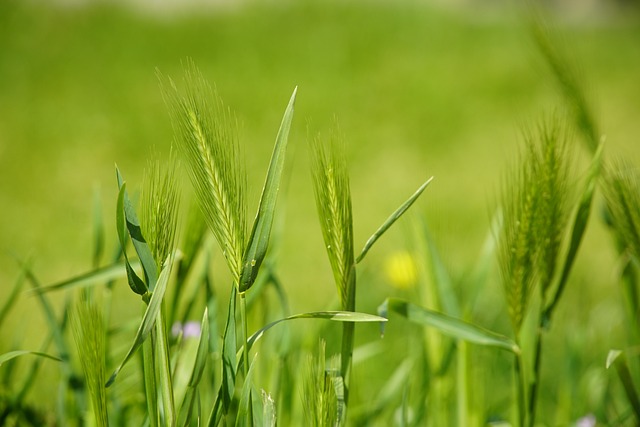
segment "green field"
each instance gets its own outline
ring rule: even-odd
[[[117,248],[115,213],[118,194],[114,162],[125,175],[132,195],[141,188],[143,172],[152,149],[165,157],[175,136],[156,73],[181,80],[185,62],[191,58],[237,116],[248,173],[249,216],[252,221],[276,133],[291,91],[299,87],[276,223],[277,268],[294,313],[337,308],[338,301],[317,218],[309,161],[309,142],[316,134],[329,135],[335,123],[344,137],[351,181],[356,250],[360,248],[377,227],[429,177],[436,177],[411,210],[382,238],[359,273],[357,310],[372,314],[387,296],[409,297],[412,292],[395,289],[385,274],[385,264],[394,254],[415,248],[415,222],[425,218],[462,302],[471,291],[465,284],[487,235],[507,173],[522,144],[522,132],[554,113],[565,114],[566,104],[552,74],[534,45],[521,11],[509,3],[479,14],[470,9],[443,8],[410,2],[269,2],[174,13],[134,12],[105,4],[75,7],[26,4],[12,0],[0,2],[0,302],[4,302],[20,272],[18,260],[30,259],[41,284],[51,284],[92,268],[94,199],[99,198],[106,229],[106,258]],[[597,195],[589,228],[545,348],[538,420],[545,425],[566,425],[591,412],[606,424],[629,409],[615,372],[604,368],[609,349],[630,347],[633,343],[618,274],[621,265],[613,241],[600,221],[601,195]],[[579,72],[601,133],[606,136],[605,157],[623,156],[636,166],[640,158],[640,16],[634,10],[580,18],[564,15],[550,17],[556,43]],[[379,367],[397,365],[421,329],[399,320],[389,324],[384,351],[354,368],[354,406],[371,401],[392,373]],[[510,358],[492,350],[476,348],[469,355],[482,370],[471,374],[487,398],[473,400],[479,417],[511,418]],[[0,331],[0,353],[18,349],[37,349],[46,336],[46,323],[34,294],[23,293]],[[510,332],[498,269],[492,261],[489,279],[467,314],[474,321],[508,336]],[[40,382],[27,398],[52,412],[55,404],[42,398],[56,392],[59,373],[55,363],[44,362]],[[137,321],[140,302],[122,281],[116,287],[113,319]],[[571,141],[575,167],[572,184],[581,185],[590,157],[576,130]],[[226,299],[231,279],[217,248],[213,258],[217,288]],[[339,352],[336,327],[316,328],[331,352]],[[356,345],[378,340],[377,326],[357,326]],[[187,210],[192,187],[184,179],[182,207]],[[70,293],[50,294],[59,308]],[[305,336],[299,340],[312,347],[319,337]],[[257,317],[251,326],[255,330],[263,324]],[[29,360],[15,366],[26,371]]]

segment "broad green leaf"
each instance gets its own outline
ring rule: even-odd
[[[126,183],[122,182],[121,184],[117,201],[116,220],[117,230],[120,243],[125,260],[125,266],[128,282],[129,285],[133,292],[139,295],[143,295],[148,291],[147,286],[137,275],[131,266],[126,251],[126,221],[124,207],[124,203],[126,196]]]
[[[423,192],[433,179],[433,176],[419,187],[417,191],[406,201],[390,216],[387,219],[373,235],[368,240],[365,244],[360,254],[356,259],[356,263],[361,262],[374,244],[395,222],[397,220],[405,213]]]
[[[119,170],[116,165],[116,174],[120,191],[124,191],[123,200],[124,213],[126,221],[126,228],[142,265],[145,275],[146,283],[152,292],[158,279],[158,274],[155,261],[150,249],[142,234],[139,221],[135,212],[133,205],[130,200],[126,191],[122,189],[125,183]]]
[[[158,279],[156,287],[152,294],[140,325],[135,337],[133,344],[121,363],[113,373],[107,382],[106,387],[110,386],[115,380],[119,372],[149,335],[155,325],[156,319],[162,307],[162,302],[169,278],[171,269],[169,264],[166,264]]]
[[[607,356],[606,367],[608,369],[612,366],[614,366],[622,383],[628,400],[633,409],[637,420],[640,420],[640,398],[633,382],[633,378],[626,359],[624,352],[620,350],[610,350]]]
[[[197,388],[202,378],[207,359],[209,346],[209,326],[208,309],[205,310],[201,324],[201,330],[197,353],[188,387],[179,412],[178,426],[188,427],[193,413]]]
[[[243,257],[242,270],[239,287],[239,293],[246,292],[253,284],[267,252],[275,210],[278,192],[284,167],[284,163],[289,131],[292,121],[297,90],[296,86],[291,97],[280,126],[276,139],[275,145],[260,201],[257,215],[254,222],[249,242]]]
[[[603,142],[601,142],[594,155],[590,166],[588,175],[573,222],[570,242],[560,278],[554,295],[548,304],[543,314],[543,321],[546,326],[549,324],[553,311],[560,299],[564,290],[579,248],[586,229],[590,213],[595,190],[601,169],[601,161],[603,149]]]
[[[38,288],[33,292],[43,293],[61,290],[67,290],[92,286],[98,284],[107,283],[126,276],[126,262],[116,262],[110,265],[98,268],[60,282]],[[139,261],[135,260],[130,264],[132,269],[141,267]]]
[[[236,420],[235,427],[253,427],[253,419],[252,400],[251,396],[252,392],[252,380],[257,354],[256,354],[251,362],[241,391]]]
[[[511,351],[516,354],[520,354],[520,348],[514,341],[507,337],[488,330],[474,324],[430,310],[415,305],[409,302],[394,298],[389,298],[379,307],[378,312],[385,317],[391,312],[398,314],[415,323],[436,328],[442,333],[451,337],[464,340],[475,344],[496,347]]]
[[[61,362],[62,361],[60,358],[41,352],[33,351],[20,350],[16,351],[12,351],[0,355],[0,366],[6,362],[17,357],[25,355],[32,355],[36,356],[50,359]]]

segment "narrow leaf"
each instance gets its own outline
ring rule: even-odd
[[[488,330],[474,324],[414,305],[412,303],[395,298],[389,298],[377,309],[381,315],[386,317],[390,311],[402,316],[414,323],[436,328],[442,333],[451,337],[464,340],[479,345],[496,347],[511,351],[516,354],[520,354],[520,348],[514,341],[507,337]]]
[[[284,163],[289,131],[293,117],[297,86],[291,97],[278,132],[275,145],[260,201],[257,215],[255,219],[249,242],[243,257],[242,270],[239,288],[240,293],[246,292],[253,284],[267,252],[275,210],[278,192],[284,167]]]
[[[361,262],[374,244],[395,222],[397,220],[405,213],[423,192],[433,179],[433,176],[419,187],[417,191],[406,201],[390,216],[387,219],[373,235],[368,240],[365,244],[360,254],[356,259],[356,263]]]
[[[115,380],[119,372],[149,335],[155,324],[156,319],[162,307],[162,302],[169,278],[170,272],[170,265],[167,264],[161,273],[158,279],[156,287],[152,294],[140,325],[135,337],[133,344],[123,360],[113,373],[107,382],[106,387],[110,386]]]
[[[90,271],[54,284],[37,288],[33,292],[41,293],[87,287],[99,284],[107,283],[123,277],[127,275],[126,266],[126,262],[115,262],[113,264],[95,269]],[[140,263],[136,260],[130,264],[131,269],[135,269],[140,267]]]
[[[279,319],[268,324],[253,334],[247,341],[247,346],[250,351],[252,347],[264,334],[264,333],[273,327],[283,322],[299,319],[322,319],[343,322],[360,323],[383,322],[387,322],[386,318],[365,313],[344,311],[321,311],[317,312],[311,312],[292,315],[285,318]],[[239,350],[237,358],[241,361],[241,357],[244,347]]]
[[[130,236],[143,268],[145,274],[145,278],[150,290],[153,290],[158,279],[157,269],[154,258],[150,249],[142,234],[139,221],[132,204],[125,189],[123,189],[125,183],[119,170],[116,165],[116,171],[119,188],[121,192],[124,191],[123,198],[123,204],[126,223],[126,228]]]
[[[126,222],[124,205],[126,196],[126,183],[121,182],[117,201],[116,222],[118,235],[121,247],[125,260],[125,268],[129,285],[133,292],[139,295],[145,294],[148,290],[146,284],[137,275],[131,266],[126,251]]]
[[[26,274],[25,270],[22,269],[19,276],[14,285],[10,293],[5,302],[0,309],[0,326],[1,326],[10,309],[12,308],[17,299],[21,289],[23,285]]]
[[[25,355],[32,355],[49,359],[61,362],[62,361],[60,358],[41,352],[33,351],[19,350],[17,351],[13,351],[5,353],[0,356],[0,366],[6,362],[17,357]]]
[[[252,414],[253,412],[251,407],[252,403],[251,395],[252,393],[252,380],[257,353],[250,364],[242,389],[236,419],[236,427],[252,427],[253,423]]]
[[[230,407],[235,388],[236,372],[236,325],[235,320],[237,292],[234,285],[231,292],[227,319],[223,338],[222,359],[223,357],[222,388],[223,408],[225,415]]]
[[[632,375],[625,356],[623,352],[619,350],[610,350],[607,356],[606,367],[608,369],[612,366],[614,366],[623,385],[627,398],[633,409],[637,420],[640,420],[640,398],[633,382]]]

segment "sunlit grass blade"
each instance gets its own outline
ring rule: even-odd
[[[107,266],[97,268],[93,270],[50,285],[43,286],[36,289],[32,292],[44,293],[56,291],[70,290],[78,288],[88,287],[107,283],[127,276],[126,260],[121,262],[116,262]],[[134,270],[140,267],[139,260],[134,260],[130,263],[130,267]]]
[[[593,199],[595,191],[600,174],[602,161],[603,143],[601,142],[594,155],[589,169],[587,178],[573,221],[569,246],[562,269],[562,272],[554,294],[544,310],[542,322],[548,326],[551,317],[556,306],[561,297],[565,287],[588,223]]]
[[[411,322],[436,328],[442,333],[452,337],[470,342],[478,345],[496,347],[504,349],[516,354],[520,354],[520,348],[514,341],[507,337],[488,330],[477,325],[430,310],[418,306],[409,302],[396,298],[388,298],[378,309],[380,315],[386,317],[391,312],[401,315]]]
[[[71,325],[87,387],[89,392],[91,404],[96,426],[101,427],[108,426],[106,389],[104,385],[106,377],[106,333],[103,314],[95,303],[87,301],[82,301],[77,304],[75,313],[71,320]]]
[[[155,263],[153,255],[142,233],[139,221],[134,208],[125,189],[123,191],[124,180],[119,170],[116,165],[116,175],[119,188],[121,192],[124,192],[122,202],[125,218],[126,228],[142,265],[146,282],[152,292],[158,279],[158,268]],[[125,251],[124,245],[122,250]],[[120,225],[118,228],[120,233]]]
[[[243,384],[238,405],[238,409],[235,426],[238,427],[252,427],[254,423],[253,424],[252,393],[252,380],[255,364],[256,366],[257,353],[251,362]]]
[[[191,377],[189,381],[187,390],[179,411],[178,426],[187,427],[193,417],[197,389],[203,376],[204,371],[207,360],[209,348],[209,322],[208,309],[205,310],[201,324],[200,337],[196,357],[192,371]]]
[[[133,292],[139,295],[143,295],[148,291],[147,286],[141,278],[136,273],[130,264],[126,250],[127,234],[127,229],[125,213],[126,183],[124,181],[120,186],[117,202],[116,219],[116,226],[120,243],[125,261],[125,266],[128,283]]]
[[[163,415],[162,424],[167,426],[174,427],[176,423],[177,414],[176,414],[173,390],[173,384],[170,366],[168,343],[166,332],[166,326],[164,323],[164,309],[161,302],[161,307],[156,316],[154,327],[151,333],[154,343],[155,366],[156,382],[162,402]],[[165,269],[169,270],[171,266],[167,265]]]
[[[247,234],[246,172],[244,164],[241,160],[235,120],[218,95],[206,81],[195,65],[191,61],[185,69],[185,90],[180,92],[172,80],[163,83],[163,91],[170,113],[179,148],[188,165],[188,171],[200,206],[208,226],[216,237],[237,286],[241,275],[243,254],[246,246]]]
[[[143,361],[142,372],[146,401],[147,412],[150,426],[152,427],[156,427],[160,425],[160,412],[158,408],[158,401],[157,392],[158,388],[156,382],[155,367],[154,344],[152,339],[145,339],[141,347],[142,355],[142,363]]]
[[[364,313],[347,311],[320,311],[316,312],[311,312],[292,315],[272,322],[266,325],[257,331],[247,340],[249,350],[264,334],[264,333],[273,327],[283,322],[299,319],[322,319],[341,322],[354,323],[374,323],[385,322],[388,320],[384,317]],[[245,348],[241,348],[238,352],[243,352]]]
[[[407,211],[423,192],[433,179],[433,177],[431,177],[417,189],[415,193],[394,212],[393,212],[372,236],[366,242],[361,252],[356,259],[356,263],[361,262],[371,248],[380,237]]]
[[[20,350],[16,350],[18,351],[13,351],[5,353],[0,356],[0,366],[5,363],[15,358],[26,355],[31,355],[35,356],[49,359],[54,360],[60,362],[63,360],[52,355],[45,353],[36,351]]]
[[[272,225],[275,214],[275,208],[283,171],[289,131],[293,117],[297,86],[290,99],[280,126],[263,189],[258,210],[247,247],[243,257],[242,273],[240,279],[239,292],[244,293],[253,285],[268,248]]]
[[[632,408],[636,418],[636,422],[640,421],[640,399],[631,374],[626,357],[623,351],[619,350],[610,350],[607,357],[606,368],[608,369],[613,365],[623,385],[627,399]]]
[[[140,346],[147,338],[154,327],[157,318],[162,306],[162,302],[169,278],[170,272],[169,264],[162,271],[150,299],[131,347],[123,360],[110,377],[106,384],[108,388],[115,380],[119,372],[135,353]]]

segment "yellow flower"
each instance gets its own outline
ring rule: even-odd
[[[399,289],[409,289],[415,287],[417,280],[417,267],[413,256],[409,252],[401,251],[393,254],[386,259],[384,265],[385,274],[387,278],[393,286]]]

